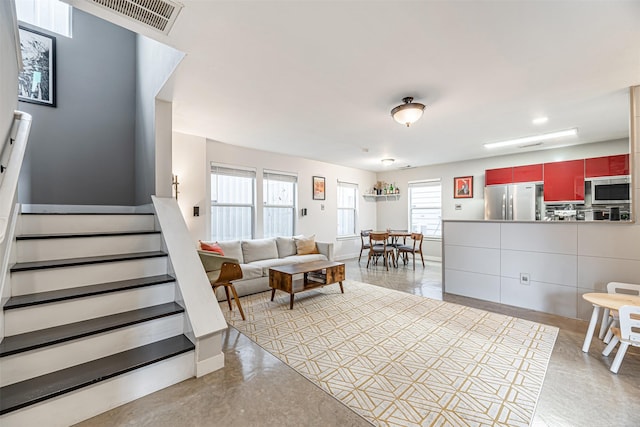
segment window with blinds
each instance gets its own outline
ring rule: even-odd
[[[337,188],[337,236],[352,236],[356,234],[357,203],[357,198],[358,188],[357,184],[338,181]]]
[[[264,237],[291,236],[295,234],[295,218],[297,194],[297,175],[265,170],[263,172],[263,215]]]
[[[428,181],[411,182],[408,184],[409,198],[409,227],[412,232],[420,232],[426,237],[437,238],[441,238],[441,224],[442,220],[441,197],[441,180],[430,180]]]
[[[256,174],[255,170],[243,169],[211,164],[211,239],[215,241],[250,239],[254,237],[255,211],[255,188]]]

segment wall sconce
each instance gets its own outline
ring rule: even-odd
[[[175,199],[178,200],[178,193],[179,195],[178,186],[179,186],[178,177],[177,175],[172,175],[172,182],[173,192],[175,196]]]

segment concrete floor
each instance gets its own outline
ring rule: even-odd
[[[198,379],[188,380],[105,413],[77,425],[80,426],[267,426],[369,426],[369,423],[231,327],[226,334],[224,344],[225,368]],[[451,295],[441,295],[441,264],[428,262],[427,267],[417,266],[415,273],[411,268],[401,267],[388,272],[381,266],[365,269],[366,262],[346,261],[347,278],[419,295],[474,307],[560,327],[532,426],[640,426],[640,352],[638,348],[630,348],[617,376],[608,370],[616,352],[606,358],[601,355],[604,345],[595,337],[588,355],[580,351],[588,322]]]

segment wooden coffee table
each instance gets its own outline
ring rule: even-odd
[[[314,261],[303,263],[269,268],[269,284],[272,289],[271,298],[273,302],[276,290],[280,290],[290,294],[290,309],[293,309],[294,298],[294,294],[300,292],[327,285],[339,283],[341,292],[344,293],[342,281],[345,279],[345,267],[344,263],[328,261]],[[304,275],[300,278],[294,278],[295,275]]]

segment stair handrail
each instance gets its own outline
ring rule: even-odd
[[[163,197],[151,196],[157,220],[163,235],[164,250],[168,253],[172,269],[171,273],[175,278],[181,299],[180,303],[184,306],[186,315],[189,322],[191,331],[186,335],[196,342],[196,376],[199,377],[224,366],[224,355],[222,351],[222,334],[227,328],[227,324],[212,290],[181,211],[175,199],[171,197]]]
[[[0,245],[3,245],[8,236],[17,199],[17,190],[20,173],[23,162],[31,126],[32,118],[30,114],[19,111],[14,111],[14,119],[9,137],[5,142],[0,153]]]

